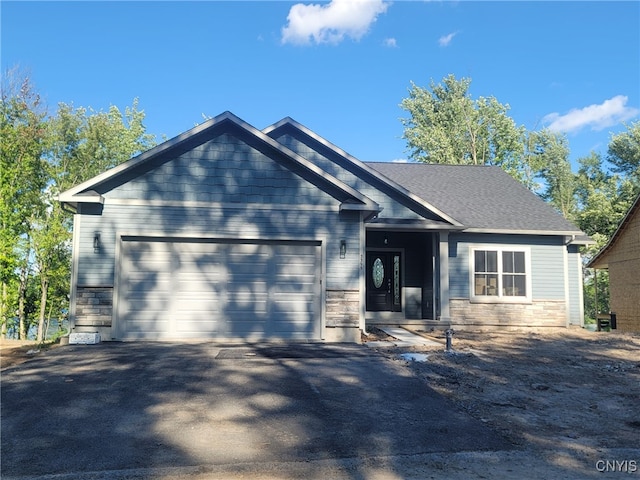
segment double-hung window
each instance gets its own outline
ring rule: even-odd
[[[530,253],[527,248],[502,246],[476,246],[471,248],[470,253],[471,300],[481,302],[526,302],[531,300],[531,290]]]

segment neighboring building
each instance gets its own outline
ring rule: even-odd
[[[609,275],[609,290],[611,311],[616,314],[617,329],[624,331],[640,331],[640,194],[623,219],[613,236],[604,248],[589,262],[588,267],[598,269],[608,269]]]
[[[359,341],[361,329],[374,324],[415,325],[426,327],[563,327],[583,324],[582,279],[579,240],[584,234],[498,167],[379,163],[362,163],[289,117],[261,131],[226,112],[60,195],[60,201],[75,210],[70,320],[73,332],[100,332],[103,339],[306,339],[330,341]]]

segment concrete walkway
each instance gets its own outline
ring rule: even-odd
[[[397,339],[392,341],[368,342],[366,344],[367,346],[373,348],[388,346],[390,343],[397,347],[405,347],[429,345],[432,346],[442,346],[442,343],[432,340],[400,327],[382,326],[377,327],[388,335]]]

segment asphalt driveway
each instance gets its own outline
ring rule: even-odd
[[[293,465],[308,478],[326,477],[328,471],[341,465],[342,478],[364,478],[362,459],[383,462],[385,470],[401,479],[401,460],[428,453],[510,449],[508,442],[481,423],[458,410],[414,376],[405,366],[360,345],[278,344],[243,345],[146,343],[104,343],[97,345],[73,345],[50,350],[25,363],[3,370],[1,380],[1,478],[187,478],[180,475],[214,472],[243,473],[249,478],[263,466]]]

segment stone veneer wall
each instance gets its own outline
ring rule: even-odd
[[[359,300],[360,294],[358,290],[326,290],[326,327],[359,327],[360,307],[360,302]]]
[[[566,303],[562,300],[541,300],[528,304],[490,303],[472,303],[466,299],[450,299],[450,313],[452,325],[467,326],[525,327],[564,327],[568,326]]]
[[[110,327],[112,322],[113,304],[113,287],[78,287],[76,301],[75,326],[80,327]]]

